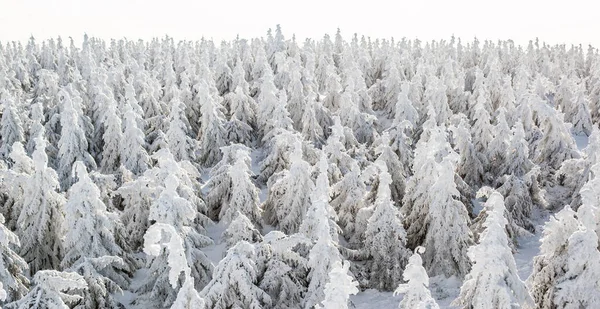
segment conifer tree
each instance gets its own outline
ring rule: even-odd
[[[28,267],[27,263],[16,253],[12,247],[21,245],[17,236],[4,225],[4,218],[0,213],[0,282],[3,282],[0,286],[0,303],[15,301],[21,298],[27,293],[28,289],[29,281],[25,275],[25,272]]]
[[[12,97],[8,93],[4,92],[0,97],[2,100],[3,110],[2,117],[0,120],[0,158],[7,159],[10,153],[12,145],[16,142],[24,142],[24,132],[23,125],[18,112],[17,107]]]
[[[286,234],[297,233],[311,203],[310,194],[314,189],[314,184],[311,178],[311,168],[309,164],[302,159],[302,147],[300,141],[296,141],[290,159],[290,169],[275,174],[268,184],[268,195],[263,207],[266,223],[275,226]]]
[[[62,272],[54,270],[43,270],[36,273],[32,280],[33,286],[24,297],[14,302],[5,305],[5,308],[30,308],[34,309],[53,308],[69,308],[78,304],[84,298],[80,295],[82,290],[86,289],[87,285],[83,277],[73,272]]]
[[[193,161],[196,157],[196,141],[189,136],[189,127],[182,108],[183,107],[181,101],[176,97],[171,103],[171,109],[168,120],[168,129],[166,132],[166,142],[168,145],[170,151],[178,162],[184,160]]]
[[[414,254],[408,259],[408,263],[403,273],[403,279],[408,283],[400,284],[394,292],[394,295],[400,294],[404,294],[402,301],[400,303],[398,308],[403,309],[410,309],[414,308],[421,309],[438,309],[439,307],[429,290],[429,278],[425,269],[422,265],[422,260],[420,255],[426,250],[422,247],[417,247]]]
[[[241,241],[229,250],[224,259],[219,262],[214,271],[213,278],[204,289],[200,292],[200,296],[205,299],[206,304],[206,308],[212,309],[239,308],[246,308],[257,309],[270,305],[271,301],[270,296],[258,287],[258,271],[257,266],[254,260],[255,254],[255,246],[244,241]]]
[[[541,241],[540,252],[533,260],[533,272],[527,280],[530,293],[534,300],[536,307],[543,308],[550,308],[556,305],[555,300],[557,297],[557,286],[562,280],[568,270],[567,264],[569,259],[569,239],[578,228],[578,222],[576,218],[576,214],[569,206],[565,206],[563,209],[550,218],[544,227]]]
[[[121,145],[120,151],[121,160],[124,166],[129,170],[136,175],[140,175],[146,171],[149,167],[150,159],[145,148],[145,137],[144,133],[138,125],[137,120],[138,116],[130,105],[126,103],[123,118],[124,116],[123,127],[124,132],[123,135],[123,145]]]
[[[350,295],[355,295],[358,291],[358,284],[352,277],[348,275],[349,269],[349,263],[335,262],[329,274],[329,280],[325,287],[325,298],[322,303],[322,307],[318,305],[318,308],[347,309]]]
[[[221,106],[211,98],[208,98],[200,108],[202,116],[200,120],[201,124],[200,130],[198,136],[200,140],[200,154],[199,159],[203,166],[212,166],[221,159],[221,155],[219,148],[227,144],[226,133],[223,126],[225,121]]]
[[[365,234],[364,249],[369,258],[366,264],[367,271],[369,275],[369,286],[375,288],[388,291],[394,289],[400,281],[403,269],[409,256],[409,250],[405,248],[406,240],[406,232],[402,224],[402,218],[392,199],[391,189],[392,183],[392,178],[384,161],[377,160],[376,164],[379,170],[379,181],[373,213],[369,219]]]
[[[29,265],[31,273],[35,274],[38,270],[47,269],[58,269],[60,261],[63,255],[61,241],[63,233],[64,207],[65,199],[62,194],[58,193],[59,184],[56,172],[47,166],[48,158],[45,152],[45,141],[38,138],[36,142],[36,149],[33,154],[34,172],[24,192],[23,208],[17,220],[17,230],[21,245],[19,253]]]
[[[461,288],[461,293],[454,303],[467,308],[511,308],[529,305],[532,301],[525,285],[519,277],[514,259],[509,245],[509,241],[505,229],[508,222],[504,216],[506,210],[503,198],[498,192],[493,192],[486,202],[489,212],[484,224],[485,230],[481,235],[478,244],[469,248],[468,254],[473,265]]]
[[[472,234],[468,227],[469,219],[466,207],[462,202],[455,198],[460,195],[454,181],[454,159],[450,155],[437,164],[437,178],[430,190],[430,202],[427,222],[429,223],[423,244],[426,250],[424,257],[425,266],[432,275],[444,275],[448,277],[455,275],[462,278],[469,270],[470,264],[466,257],[467,248],[472,244]]]
[[[86,138],[84,130],[79,125],[77,109],[81,108],[76,106],[77,102],[71,100],[70,94],[66,90],[62,90],[58,93],[62,101],[62,110],[60,114],[60,121],[62,129],[60,139],[58,143],[58,172],[62,190],[67,190],[73,182],[71,174],[73,164],[77,161],[82,161],[91,170],[96,170],[96,163],[94,159],[88,151],[88,142]]]

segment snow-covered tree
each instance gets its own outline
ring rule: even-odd
[[[484,167],[480,159],[480,155],[477,153],[473,144],[470,131],[470,127],[465,119],[461,119],[459,125],[455,127],[451,127],[457,150],[460,155],[460,159],[457,168],[457,172],[464,180],[468,184],[472,186],[478,186],[483,183]]]
[[[62,190],[67,190],[73,182],[71,175],[73,164],[77,161],[82,161],[91,170],[96,170],[96,163],[94,159],[88,151],[88,142],[84,130],[79,125],[79,116],[77,111],[78,107],[74,106],[78,102],[71,100],[69,92],[62,90],[58,93],[62,101],[62,110],[60,114],[61,134],[58,144],[58,172]]]
[[[83,299],[77,306],[77,308],[87,309],[115,307],[120,306],[120,302],[113,296],[116,294],[123,294],[123,288],[128,287],[128,279],[124,273],[128,267],[120,257],[112,256],[101,256],[103,257],[91,258],[85,257],[81,259],[72,267],[68,269],[82,276],[88,287],[82,293]]]
[[[121,256],[123,253],[121,248],[115,243],[114,232],[115,215],[107,212],[106,206],[100,197],[100,190],[94,183],[89,176],[85,166],[82,162],[78,161],[74,163],[73,174],[79,180],[68,190],[68,198],[64,207],[65,217],[63,230],[66,232],[63,242],[64,257],[61,263],[62,267],[66,269],[78,263],[80,259],[89,258],[99,258],[105,256]]]
[[[472,243],[472,234],[468,227],[469,217],[465,205],[457,198],[460,194],[456,188],[454,180],[454,164],[450,155],[437,164],[437,178],[430,190],[430,202],[428,216],[425,220],[428,224],[423,246],[427,249],[424,255],[425,266],[431,275],[443,275],[447,277],[454,276],[462,277],[467,273],[470,267],[470,263],[466,257],[467,249]]]
[[[146,171],[149,167],[150,159],[145,148],[145,135],[141,128],[138,125],[137,120],[138,116],[131,106],[132,105],[126,104],[123,117],[123,137],[122,139],[123,143],[120,148],[120,153],[121,161],[126,168],[136,175],[139,175]]]
[[[223,232],[222,236],[222,240],[227,244],[227,248],[231,248],[240,241],[246,241],[250,243],[256,243],[262,241],[262,236],[251,221],[242,213],[238,211],[235,218],[229,224],[228,228]]]
[[[55,308],[66,309],[71,308],[76,305],[82,300],[81,291],[87,288],[86,282],[82,276],[73,272],[62,272],[54,270],[44,270],[36,273],[32,280],[33,286],[27,295],[16,301],[5,305],[5,308],[27,308],[38,309]]]
[[[385,162],[378,160],[376,164],[379,170],[379,181],[373,214],[369,219],[366,231],[364,237],[364,249],[369,258],[365,265],[369,276],[369,287],[390,291],[394,289],[399,283],[402,277],[402,271],[411,252],[405,247],[406,243],[406,232],[402,224],[402,217],[398,209],[394,204],[391,192],[392,178],[387,169]]]
[[[318,174],[315,185],[310,195],[310,205],[300,226],[299,231],[309,239],[316,241],[320,235],[318,233],[322,220],[327,219],[330,229],[331,237],[337,240],[339,229],[336,223],[337,215],[334,209],[329,203],[330,196],[329,191],[330,189],[327,174],[327,161],[325,155],[321,154],[318,164]]]
[[[117,108],[116,104],[110,104],[105,106],[103,122],[104,128],[103,139],[102,160],[100,165],[105,173],[114,173],[122,163],[120,148],[123,142],[122,123],[120,116],[117,113]]]
[[[258,245],[257,256],[257,264],[261,270],[259,287],[270,295],[272,300],[270,308],[302,308],[302,302],[307,286],[306,278],[308,270],[308,261],[303,255],[304,247],[310,244],[310,241],[300,234],[293,234],[289,236],[279,231],[272,231],[264,236],[263,242]]]
[[[63,233],[64,209],[65,199],[62,194],[58,193],[59,184],[56,172],[47,166],[48,158],[45,152],[46,141],[38,138],[36,142],[36,149],[33,154],[34,172],[24,191],[23,208],[17,220],[17,230],[21,245],[19,252],[29,265],[31,273],[35,273],[39,270],[46,269],[58,269],[63,254],[61,240]]]
[[[328,138],[325,145],[323,146],[323,150],[329,162],[329,181],[332,183],[336,183],[347,173],[348,173],[354,161],[350,155],[347,152],[345,145],[345,137],[344,128],[341,124],[340,120],[338,116],[333,116],[333,126],[331,126],[331,133]]]
[[[144,237],[144,252],[149,255],[155,257],[154,261],[159,260],[165,265],[161,265],[161,271],[160,278],[156,281],[165,286],[161,288],[154,287],[151,294],[153,297],[148,299],[142,298],[136,300],[136,302],[157,307],[168,308],[195,308],[184,305],[190,303],[190,298],[200,302],[192,305],[199,306],[202,301],[194,287],[194,279],[192,275],[193,262],[189,260],[190,256],[188,251],[185,247],[184,240],[174,226],[166,223],[156,223],[150,227]],[[178,293],[175,291],[180,284],[182,286]],[[151,271],[157,271],[155,267],[151,267]],[[199,307],[203,309],[204,305]],[[168,271],[164,268],[168,267]]]
[[[10,153],[12,145],[16,142],[24,142],[24,128],[16,105],[13,98],[8,95],[5,91],[0,97],[2,100],[3,111],[2,109],[2,116],[0,120],[0,158],[7,159]]]
[[[397,201],[398,203],[403,199],[406,183],[405,177],[407,176],[405,173],[405,169],[396,153],[392,149],[390,146],[390,138],[388,132],[384,132],[376,143],[380,143],[374,149],[378,161],[385,163],[386,169],[392,178],[390,183],[391,197],[392,201]]]
[[[536,307],[543,308],[551,308],[556,306],[555,300],[557,297],[557,285],[566,279],[565,274],[569,270],[568,265],[570,259],[569,252],[569,239],[578,229],[579,224],[575,213],[569,206],[565,206],[563,209],[550,218],[544,227],[541,241],[540,252],[533,260],[533,272],[527,280],[530,293],[534,300]]]
[[[206,304],[206,308],[213,309],[240,308],[259,309],[270,305],[271,301],[271,297],[258,286],[258,270],[254,259],[256,252],[255,246],[245,241],[241,241],[228,251],[227,255],[219,263],[216,267],[212,279],[204,289],[200,292],[200,296],[205,299]]]
[[[16,222],[23,207],[24,193],[27,186],[33,173],[34,166],[33,161],[25,152],[25,150],[20,142],[15,142],[12,146],[12,150],[9,157],[9,162],[13,164],[10,169],[0,169],[0,187],[3,205],[0,209],[0,214],[3,214],[6,221],[5,223],[9,230],[15,230],[16,226]]]
[[[364,199],[367,192],[366,186],[361,176],[361,170],[357,163],[353,163],[349,172],[342,179],[332,187],[332,198],[330,203],[338,215],[338,220],[337,222],[342,231],[345,238],[352,244],[356,245],[358,241],[357,236],[355,233],[356,217],[358,213],[364,206]]]
[[[325,292],[325,298],[322,302],[322,306],[317,306],[317,308],[338,309],[347,309],[350,295],[355,295],[358,291],[358,283],[348,274],[350,266],[348,262],[344,263],[337,261],[333,265],[329,275],[329,280],[325,287],[324,294]]]
[[[341,261],[341,256],[337,247],[337,238],[335,241],[331,236],[331,228],[329,224],[329,220],[326,216],[322,216],[319,220],[319,224],[315,225],[315,231],[312,232],[315,236],[316,242],[310,250],[308,264],[310,271],[307,278],[309,283],[308,288],[303,303],[303,308],[307,309],[312,308],[316,305],[325,300],[325,288],[328,281],[328,275],[335,263]]]
[[[0,303],[15,301],[27,294],[29,282],[24,273],[28,267],[26,262],[14,251],[12,247],[21,245],[17,236],[4,225],[4,218],[0,213],[0,281],[3,285],[0,285]]]
[[[200,108],[201,114],[202,115],[200,121],[201,125],[198,133],[198,137],[200,140],[200,154],[199,159],[202,165],[208,167],[212,166],[221,159],[221,153],[219,149],[227,144],[226,135],[223,125],[225,121],[222,109],[222,106],[209,97],[203,103]]]
[[[181,250],[171,247],[162,249],[177,250],[169,254],[184,255],[186,266],[190,268],[190,274],[195,279],[195,283],[198,288],[202,287],[209,281],[212,270],[212,265],[204,253],[199,249],[212,244],[210,238],[199,233],[194,226],[194,221],[197,215],[197,210],[190,201],[180,196],[177,190],[181,181],[176,174],[171,173],[164,179],[162,191],[157,199],[151,206],[148,221],[155,222],[144,235],[146,252],[149,239],[161,238],[153,233],[157,228],[169,230],[171,235],[170,242],[181,242]],[[149,267],[152,274],[137,290],[142,294],[139,301],[147,305],[169,306],[174,302],[177,292],[173,286],[172,271],[167,272],[166,267],[174,267],[166,262],[171,259],[165,254],[158,254],[152,253],[155,257],[148,261]]]
[[[249,165],[251,161],[248,150],[238,150],[235,156],[235,161],[229,167],[229,175],[231,179],[231,191],[229,200],[227,202],[226,207],[222,207],[219,216],[220,219],[227,223],[232,222],[236,217],[238,212],[242,214],[253,222],[258,228],[262,227],[261,209],[259,207],[259,191],[252,181],[251,177],[252,173]]]
[[[598,241],[598,237],[595,231],[580,224],[579,228],[569,237],[567,249],[568,258],[563,269],[567,268],[565,274],[556,283],[554,301],[553,305],[559,308],[592,308],[600,306],[600,272],[600,252],[597,248]]]
[[[417,247],[414,254],[409,258],[408,263],[403,273],[403,279],[408,283],[399,284],[393,295],[404,294],[398,308],[403,309],[438,309],[439,307],[429,290],[429,278],[425,269],[422,265],[422,260],[420,255],[426,250],[422,247]]]
[[[454,303],[465,308],[511,308],[528,306],[532,300],[523,281],[519,277],[515,261],[509,246],[509,240],[505,228],[508,222],[504,216],[506,210],[503,198],[498,192],[493,192],[488,198],[486,205],[488,212],[484,224],[485,230],[480,236],[478,244],[469,248],[468,255],[473,265],[470,271],[466,276],[460,294]]]
[[[569,115],[573,125],[572,131],[576,134],[584,134],[588,136],[590,135],[593,127],[591,115],[589,109],[589,103],[587,99],[585,94],[584,89],[579,89],[576,94],[573,98],[571,103],[573,106],[573,111],[572,115]]]
[[[300,141],[296,141],[290,157],[290,169],[275,174],[268,184],[268,194],[267,199],[263,205],[266,223],[271,224],[287,234],[291,234],[297,232],[302,222],[311,203],[310,194],[314,189],[314,184],[311,178],[311,165],[302,159],[302,147]]]
[[[189,125],[183,111],[183,105],[180,100],[176,98],[171,103],[171,109],[168,120],[168,129],[166,132],[166,142],[168,145],[170,151],[177,161],[186,160],[191,161],[195,160],[197,147],[196,145],[196,141],[190,137],[189,130]]]
[[[279,130],[278,134],[275,134],[270,140],[267,145],[266,156],[260,163],[260,172],[258,176],[258,181],[263,184],[267,182],[273,175],[285,169],[288,169],[290,164],[290,155],[291,151],[294,147],[295,143],[301,141],[301,137],[295,132],[287,130]]]

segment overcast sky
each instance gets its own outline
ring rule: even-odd
[[[320,38],[326,33],[334,34],[338,26],[344,35],[347,39],[354,33],[380,38],[418,38],[422,40],[447,39],[453,34],[470,42],[476,35],[480,39],[512,39],[521,45],[536,37],[551,44],[562,43],[600,46],[600,18],[592,0],[547,1],[537,0],[501,0],[496,1],[474,0],[436,0],[394,1],[386,0],[349,1],[303,0],[296,1],[274,0],[217,1],[150,0],[0,0],[0,41],[27,40],[32,34],[37,40],[60,36],[64,38],[71,36],[79,41],[84,33],[105,39],[114,38],[147,39],[167,34],[177,39],[198,39],[204,36],[218,41],[233,39],[237,34],[245,38],[264,36],[268,28],[281,24],[285,36],[289,39],[293,33],[301,40],[307,37]]]

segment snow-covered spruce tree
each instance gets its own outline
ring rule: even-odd
[[[250,243],[256,243],[261,242],[263,238],[260,232],[256,228],[252,221],[242,213],[238,211],[234,219],[229,224],[229,225],[222,235],[222,240],[227,244],[227,248],[231,248],[240,241],[246,241]]]
[[[568,262],[570,258],[568,250],[570,237],[577,231],[579,224],[575,213],[569,206],[565,206],[562,210],[555,214],[545,225],[541,240],[540,253],[533,260],[533,271],[527,281],[530,293],[534,300],[536,307],[541,308],[552,308],[556,306],[555,300],[557,295],[557,285],[563,281],[568,270]]]
[[[75,265],[85,258],[99,258],[105,256],[114,256],[118,257],[122,256],[123,250],[115,243],[114,234],[114,215],[108,212],[104,203],[100,197],[100,190],[94,183],[89,176],[85,166],[82,162],[78,161],[74,163],[73,171],[74,177],[78,179],[76,183],[69,189],[67,201],[64,207],[65,215],[64,225],[63,229],[66,233],[63,242],[64,255],[61,266],[65,269]]]
[[[317,164],[318,173],[315,185],[313,190],[310,194],[310,205],[299,229],[299,232],[312,241],[316,241],[319,236],[317,233],[318,229],[318,225],[322,224],[321,221],[324,218],[328,219],[328,223],[332,239],[338,239],[339,228],[336,223],[337,215],[333,207],[329,204],[330,194],[330,189],[327,174],[327,161],[325,155],[321,153],[319,161]]]
[[[316,305],[325,300],[325,295],[324,290],[329,278],[328,275],[335,263],[340,262],[342,258],[337,247],[337,239],[334,240],[331,236],[331,227],[329,224],[329,219],[324,215],[319,218],[315,218],[319,223],[314,225],[315,230],[313,232],[316,241],[309,253],[308,266],[310,270],[307,279],[309,283],[308,288],[303,303],[303,308],[307,309],[312,308]]]
[[[232,248],[228,250],[227,255],[217,265],[213,274],[213,278],[200,293],[200,296],[205,299],[207,309],[242,308],[257,309],[268,307],[271,302],[271,297],[258,286],[258,271],[257,266],[254,260],[256,252],[255,246],[245,241],[241,241]]]
[[[474,116],[474,121],[471,130],[474,147],[484,168],[484,173],[489,172],[489,159],[486,155],[488,152],[488,147],[494,136],[493,132],[494,128],[491,124],[490,119],[490,115],[483,105],[478,103],[475,107]],[[483,179],[487,182],[490,179]]]
[[[452,131],[458,153],[460,154],[460,159],[457,168],[457,172],[464,180],[468,184],[474,187],[480,186],[483,182],[484,168],[479,156],[475,149],[473,144],[469,125],[465,119],[461,119],[460,123],[455,127],[451,127],[450,130]]]
[[[348,304],[350,295],[354,295],[358,293],[358,283],[348,274],[350,265],[348,262],[344,263],[337,261],[333,265],[329,275],[329,280],[325,287],[324,294],[325,292],[325,298],[322,302],[322,306],[318,306],[315,308],[340,309],[348,309]]]
[[[407,176],[405,173],[405,169],[396,153],[392,149],[390,146],[390,138],[388,132],[384,132],[380,137],[378,141],[375,142],[377,145],[374,150],[376,156],[378,161],[382,161],[386,165],[386,169],[392,178],[390,183],[391,197],[392,201],[399,203],[402,201],[404,194],[406,183],[405,177]]]
[[[30,180],[34,167],[33,160],[27,156],[21,142],[15,142],[12,146],[12,150],[9,157],[9,161],[12,165],[10,169],[0,169],[0,194],[3,205],[0,209],[0,214],[3,214],[6,221],[5,224],[9,230],[16,230],[16,223],[19,215],[23,207],[24,191]]]
[[[206,236],[199,233],[194,226],[194,220],[197,215],[197,210],[192,203],[179,195],[177,191],[180,181],[176,174],[169,174],[164,181],[164,187],[157,200],[152,204],[148,218],[151,222],[155,222],[149,229],[158,224],[161,228],[164,224],[173,228],[171,234],[176,233],[181,239],[182,252],[176,254],[183,254],[187,264],[190,268],[190,274],[194,279],[197,288],[201,288],[208,282],[213,268],[211,263],[206,256],[200,249],[212,244],[212,240]],[[167,257],[164,253],[159,255],[147,261],[152,275],[137,289],[141,295],[139,302],[143,304],[152,304],[156,307],[158,299],[161,307],[167,306],[173,303],[177,292],[167,280]],[[150,236],[144,236],[145,240],[154,235],[150,231]],[[172,242],[175,236],[171,235]]]
[[[490,179],[494,179],[500,176],[507,157],[507,150],[511,142],[511,131],[506,120],[504,109],[499,109],[496,118],[496,124],[493,129],[494,135],[488,146],[487,152],[487,156],[489,159],[489,172],[491,175]]]
[[[168,129],[166,132],[166,142],[168,145],[170,152],[174,155],[175,160],[180,161],[185,160],[194,161],[196,157],[196,152],[197,148],[196,141],[189,136],[189,126],[183,110],[183,105],[179,99],[176,98],[170,102],[171,106],[171,110],[168,119]]]
[[[4,225],[4,218],[0,213],[0,281],[3,285],[0,285],[0,297],[0,303],[16,301],[24,296],[28,290],[29,281],[24,273],[28,267],[27,263],[13,250],[13,246],[20,246],[19,238]]]
[[[399,305],[398,309],[439,309],[439,307],[429,290],[429,278],[425,269],[422,265],[422,260],[420,255],[426,250],[422,247],[417,247],[414,254],[408,259],[408,263],[403,273],[403,279],[408,283],[400,284],[394,292],[394,295],[403,294],[403,298]]]
[[[332,198],[330,203],[336,212],[338,216],[337,224],[341,229],[346,240],[350,242],[354,246],[358,245],[360,237],[355,234],[356,217],[358,213],[364,206],[364,199],[367,192],[365,183],[361,177],[361,170],[357,163],[353,163],[350,168],[350,172],[345,175],[340,182],[333,185],[332,190]]]
[[[229,165],[228,172],[231,182],[231,190],[228,201],[221,209],[218,218],[224,222],[229,223],[233,221],[239,212],[248,218],[258,229],[262,228],[261,210],[259,207],[259,191],[252,181],[251,177],[252,173],[250,169],[251,160],[249,154],[247,147],[246,149],[237,149],[233,164]]]
[[[466,276],[459,295],[454,304],[468,308],[511,308],[527,306],[533,302],[523,281],[519,277],[512,252],[509,246],[509,240],[504,228],[509,223],[504,216],[506,210],[503,198],[498,192],[493,192],[486,202],[488,213],[483,225],[485,229],[480,236],[478,244],[469,248],[468,255],[473,265],[470,271]]]
[[[265,223],[275,226],[286,234],[292,234],[298,232],[300,226],[306,215],[307,210],[311,204],[310,195],[315,186],[311,177],[311,165],[302,159],[302,146],[300,140],[293,143],[293,149],[290,155],[290,166],[289,170],[284,170],[276,174],[269,180],[268,187],[268,195],[263,207],[265,219]]]
[[[334,116],[333,119],[334,123],[331,127],[331,133],[328,138],[325,145],[323,146],[323,150],[328,159],[329,165],[328,171],[329,177],[329,181],[334,184],[338,182],[345,174],[349,172],[354,161],[345,148],[345,139],[344,128],[341,124],[340,120],[338,116]]]
[[[256,100],[257,106],[257,124],[261,131],[261,136],[263,136],[273,128],[269,124],[269,122],[277,117],[276,113],[281,110],[278,106],[281,102],[278,98],[278,91],[273,81],[273,74],[271,68],[267,66],[264,70],[260,79],[260,86],[258,96]],[[293,121],[290,118],[290,127]]]
[[[186,252],[184,241],[176,229],[171,225],[163,223],[156,223],[150,227],[144,237],[144,252],[158,260],[163,262],[163,272],[161,280],[174,291],[181,284],[179,291],[175,297],[170,292],[169,295],[155,295],[156,297],[152,299],[146,299],[144,304],[148,305],[151,304],[158,308],[195,308],[204,309],[204,301],[199,295],[194,286],[194,279],[191,275],[192,270],[190,265],[189,256]],[[164,267],[168,267],[168,271]]]
[[[201,115],[202,115],[200,121],[201,125],[198,133],[198,137],[200,140],[200,151],[199,160],[202,165],[208,167],[212,166],[221,159],[221,153],[219,149],[227,144],[226,133],[223,125],[225,121],[221,105],[211,98],[206,99],[200,107]]]
[[[3,112],[0,121],[0,158],[7,159],[10,153],[12,145],[16,142],[24,142],[24,128],[16,105],[13,98],[6,92],[4,90],[1,96],[2,100]]]
[[[573,105],[573,111],[571,115],[567,118],[570,119],[573,125],[572,131],[576,134],[584,134],[588,136],[590,135],[593,127],[591,115],[589,109],[589,103],[587,99],[585,94],[584,89],[579,89],[575,95],[570,103]],[[580,88],[584,88],[581,85]]]
[[[201,298],[198,292],[194,287],[194,278],[187,276],[182,287],[180,289],[174,302],[169,309],[205,309],[205,304],[204,299]]]
[[[506,159],[501,170],[501,174],[513,175],[517,177],[522,177],[532,169],[533,163],[529,158],[529,149],[528,144],[525,138],[525,134],[523,126],[521,122],[516,122],[512,130],[512,135],[510,143],[507,149]]]
[[[254,134],[252,134],[257,127],[256,122],[256,101],[246,93],[238,86],[235,90],[224,97],[224,105],[229,109],[229,120],[227,124],[229,130],[227,130],[227,140],[248,145],[256,140]]]
[[[401,90],[397,98],[394,117],[394,122],[399,123],[403,121],[408,121],[412,127],[416,127],[419,119],[419,115],[413,104],[408,96],[410,91],[410,86],[408,82],[403,82],[401,85]]]
[[[149,167],[149,163],[150,159],[145,148],[145,135],[141,128],[138,125],[137,120],[138,116],[131,106],[132,105],[126,104],[123,116],[123,145],[121,145],[120,151],[121,161],[125,167],[135,175],[140,175],[146,171]]]
[[[317,115],[317,104],[316,99],[314,95],[310,95],[307,99],[301,119],[300,124],[302,123],[301,132],[305,139],[311,142],[316,146],[321,146],[324,141],[324,134],[323,129],[320,124]]]
[[[103,122],[104,127],[103,140],[102,159],[100,165],[104,173],[115,173],[122,161],[120,148],[124,140],[122,129],[122,124],[120,116],[117,113],[117,108],[116,104],[109,104],[104,107]]]
[[[257,254],[256,261],[260,277],[259,287],[270,295],[272,302],[267,308],[292,308],[297,309],[302,308],[302,301],[308,284],[306,280],[308,271],[307,258],[304,258],[306,247],[312,243],[302,235],[298,233],[289,236],[279,231],[272,231],[265,235],[263,241],[257,245]]]
[[[415,248],[423,244],[428,227],[430,217],[429,212],[431,201],[431,188],[438,178],[439,169],[437,167],[438,162],[450,153],[451,149],[449,144],[446,139],[446,134],[442,127],[437,126],[435,122],[435,114],[431,107],[429,117],[423,125],[423,131],[417,144],[415,150],[415,156],[412,167],[413,175],[408,179],[405,194],[402,203],[401,211],[404,219],[404,225],[407,232],[407,248]]]
[[[28,154],[31,155],[35,149],[35,139],[38,137],[43,137],[46,133],[44,125],[45,119],[44,115],[43,106],[41,103],[36,103],[31,106],[31,120],[32,122],[29,128],[28,132],[29,134],[27,143],[25,144],[26,148]]]
[[[301,136],[296,132],[281,128],[276,128],[270,132],[269,131],[270,137],[266,143],[266,156],[260,163],[260,172],[258,176],[258,182],[264,184],[275,174],[285,169],[289,169],[290,159],[290,155],[295,143],[302,140]]]
[[[222,152],[221,159],[209,172],[209,179],[205,185],[204,185],[207,189],[206,201],[208,209],[208,214],[211,219],[217,221],[222,208],[227,205],[230,198],[232,189],[230,170],[240,152],[248,152],[250,149],[243,145],[239,144],[232,144],[228,146],[221,147],[220,151]]]
[[[389,291],[394,289],[398,284],[402,277],[402,271],[411,252],[405,247],[406,243],[406,232],[402,224],[402,217],[398,209],[394,204],[391,193],[392,179],[390,174],[384,161],[377,160],[375,164],[379,170],[379,181],[373,213],[369,219],[364,236],[364,245],[363,249],[368,257],[365,265],[368,276],[369,287]]]
[[[59,93],[62,105],[62,110],[60,114],[60,121],[62,129],[60,139],[58,143],[58,167],[57,171],[60,179],[61,189],[66,191],[73,182],[71,174],[73,164],[77,161],[82,161],[91,170],[96,170],[96,163],[88,151],[88,142],[83,129],[79,125],[77,108],[73,105],[77,103],[72,101],[69,93],[62,89]]]
[[[86,309],[105,308],[115,308],[121,306],[120,302],[112,295],[123,293],[122,287],[128,286],[129,279],[122,274],[129,266],[119,257],[106,255],[98,258],[91,258],[85,257],[80,260],[72,267],[68,269],[82,276],[87,284],[87,288],[82,293],[83,299],[78,304],[76,308]]]
[[[536,152],[535,162],[550,169],[550,173],[560,168],[560,166],[565,160],[580,157],[574,141],[563,120],[563,115],[557,111],[547,106],[541,108],[540,114],[543,111],[541,127],[543,131],[543,136],[536,148]]]
[[[209,189],[206,197],[210,216],[213,220],[220,220],[227,213],[234,198],[233,191],[236,191],[236,202],[243,200],[252,202],[244,207],[250,207],[247,215],[253,214],[256,224],[260,224],[260,216],[256,217],[258,209],[258,192],[251,179],[249,148],[240,144],[232,144],[232,145],[221,147],[222,158],[210,171],[210,177],[206,185]],[[237,188],[232,184],[234,176],[240,176],[235,179],[237,185],[241,185],[243,187]],[[229,215],[235,215],[237,209],[230,210]],[[236,207],[241,205],[237,203]],[[235,218],[231,217],[229,221]]]
[[[36,273],[32,280],[33,286],[27,295],[16,301],[8,304],[3,308],[14,309],[27,308],[36,309],[57,308],[66,309],[79,305],[82,300],[81,291],[87,288],[86,282],[82,276],[73,272],[62,272],[54,270],[43,270]]]
[[[59,184],[56,172],[47,166],[48,158],[44,150],[46,145],[45,140],[37,138],[36,149],[33,154],[34,172],[24,191],[23,207],[17,221],[17,230],[21,245],[19,253],[29,265],[31,275],[42,269],[58,269],[62,257],[61,238],[63,234],[64,208],[65,199],[62,194],[58,193]]]
[[[432,276],[443,275],[447,277],[454,276],[462,277],[469,271],[470,263],[466,257],[467,248],[473,243],[472,234],[468,227],[469,217],[465,205],[457,198],[460,194],[456,188],[454,180],[454,162],[456,154],[450,154],[437,164],[437,179],[430,189],[428,217],[424,220],[428,223],[423,245],[427,250],[423,256],[425,266]]]
[[[600,252],[597,247],[598,243],[598,237],[595,231],[580,224],[577,230],[569,237],[567,249],[568,259],[563,267],[566,271],[563,276],[556,281],[554,300],[552,305],[557,308],[594,308],[600,306]]]

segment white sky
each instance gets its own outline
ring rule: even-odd
[[[470,42],[476,36],[480,39],[512,39],[519,44],[525,44],[536,37],[551,44],[562,43],[600,46],[600,14],[592,0],[547,1],[537,0],[499,0],[495,1],[475,0],[412,0],[407,1],[379,0],[356,1],[299,0],[295,1],[275,0],[215,0],[211,1],[157,0],[0,0],[0,41],[27,40],[32,34],[37,40],[60,36],[64,38],[71,36],[79,42],[84,33],[105,39],[114,38],[147,39],[168,34],[176,39],[198,39],[204,36],[219,41],[232,39],[238,34],[244,38],[264,36],[269,28],[281,23],[284,35],[289,39],[294,32],[302,42],[306,37],[320,38],[326,33],[334,34],[338,26],[347,40],[354,32],[377,38],[418,38],[424,41],[434,39],[448,39],[453,34]]]

